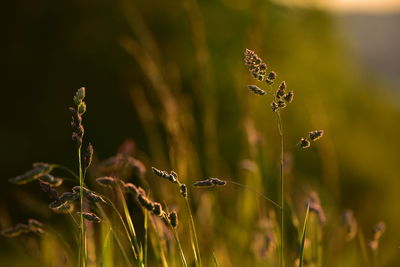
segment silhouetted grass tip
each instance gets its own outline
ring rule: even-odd
[[[19,185],[25,184],[40,178],[41,177],[51,172],[53,168],[53,166],[49,164],[45,163],[36,163],[32,166],[35,167],[31,170],[19,176],[12,178],[9,179],[9,182]]]
[[[266,74],[267,66],[258,56],[254,51],[247,49],[246,49],[244,53],[244,62],[247,67],[254,78],[260,81],[264,80]]]
[[[172,171],[169,173],[165,171],[160,170],[154,167],[152,167],[152,170],[154,174],[160,177],[168,180],[173,183],[177,183],[177,174],[173,171]]]
[[[89,212],[82,212],[82,213],[83,218],[88,221],[96,223],[100,223],[101,221],[101,220],[96,214]],[[78,215],[82,214],[80,212],[79,212],[77,212]]]
[[[266,93],[266,92],[257,86],[255,85],[247,85],[247,88],[255,94],[260,95],[265,95]]]
[[[224,186],[228,183],[227,182],[218,178],[212,178],[211,176],[211,178],[204,180],[197,181],[191,185],[194,187],[209,187],[220,186]]]
[[[310,140],[315,141],[319,139],[323,136],[324,132],[323,130],[317,130],[309,132],[309,136]]]

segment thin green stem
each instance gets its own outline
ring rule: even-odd
[[[83,216],[83,209],[84,211],[83,202],[83,191],[84,179],[82,169],[81,150],[81,146],[79,146],[78,151],[79,174],[80,192],[80,255],[81,259],[80,260],[80,265],[81,263],[83,267],[87,267],[86,251],[86,245],[85,228]]]
[[[79,175],[78,175],[73,171],[67,167],[60,164],[52,164],[53,167],[56,168],[62,169],[68,172],[69,173],[75,178],[79,181],[80,179]]]
[[[185,197],[186,202],[189,213],[190,221],[194,239],[195,246],[195,250],[196,266],[202,266],[200,254],[200,252],[198,240],[196,229],[190,205],[188,198],[188,197],[189,196]]]
[[[173,230],[174,236],[178,245],[178,249],[179,249],[182,262],[182,263],[184,267],[188,267],[186,259],[184,254],[183,251],[180,241],[178,234],[175,228],[173,228]]]
[[[277,113],[276,111],[278,122],[278,126],[280,138],[281,147],[280,152],[280,178],[281,186],[280,184],[281,190],[281,266],[283,267],[284,265],[284,144],[283,129],[281,116],[279,110]]]

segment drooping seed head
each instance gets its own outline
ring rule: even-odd
[[[173,183],[177,183],[177,174],[174,172],[169,173],[165,171],[160,170],[154,167],[152,167],[152,170],[154,174],[160,177],[168,180]]]
[[[91,190],[87,189],[86,187],[82,187],[83,195],[85,196],[90,193],[91,193]],[[74,186],[72,189],[73,192],[80,194],[80,191],[81,187],[79,186]]]
[[[146,195],[146,191],[145,193],[144,189],[139,186],[137,186],[131,183],[125,183],[124,186],[124,188],[126,192],[138,195],[141,194],[145,196]]]
[[[65,204],[60,206],[56,208],[53,208],[52,211],[59,214],[66,214],[70,213],[74,210],[74,206],[73,203],[65,203]]]
[[[315,130],[317,131],[313,131],[309,132],[309,136],[310,140],[315,141],[319,139],[323,136],[324,132],[323,130]]]
[[[97,194],[93,192],[91,192],[85,195],[86,199],[90,200],[88,201],[96,202],[107,203],[102,197]]]
[[[210,187],[214,186],[214,185],[211,179],[208,179],[204,180],[197,181],[191,185],[194,187]]]
[[[247,88],[255,94],[258,95],[265,95],[266,93],[266,92],[257,86],[255,85],[248,85]]]
[[[40,180],[39,179],[39,183],[42,190],[46,193],[47,193],[51,200],[53,201],[58,199],[58,194],[56,190],[48,183],[44,182]]]
[[[83,160],[83,165],[84,169],[88,169],[90,167],[93,157],[94,152],[93,147],[91,143],[89,143],[86,149]]]
[[[224,186],[228,183],[227,182],[218,178],[210,178],[211,181],[213,185],[218,186]]]
[[[96,214],[89,212],[82,212],[83,219],[84,218],[86,220],[96,223],[100,223],[101,221],[101,220]],[[76,212],[80,215],[81,214],[80,212]]]
[[[19,185],[25,184],[35,180],[42,176],[51,172],[53,168],[54,167],[46,163],[41,163],[39,164],[35,164],[33,169],[19,176],[12,178],[9,179],[9,182]]]
[[[113,177],[105,176],[106,177],[102,177],[96,178],[96,182],[100,185],[104,187],[111,187],[116,184],[118,179]]]
[[[52,187],[56,187],[60,186],[63,182],[63,179],[56,177],[50,174],[46,174],[44,175],[39,177],[38,179],[43,182],[45,182],[52,186]]]

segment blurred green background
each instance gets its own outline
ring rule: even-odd
[[[34,208],[36,202],[45,200],[37,185],[17,188],[6,180],[28,170],[35,161],[62,163],[76,169],[75,153],[71,144],[70,114],[68,108],[72,103],[72,97],[77,88],[86,86],[88,110],[84,120],[86,139],[91,141],[100,160],[112,156],[126,137],[136,141],[137,156],[149,166],[177,169],[188,183],[211,175],[241,181],[245,180],[240,164],[245,158],[256,162],[261,170],[263,191],[273,199],[278,199],[278,138],[275,118],[269,109],[269,101],[250,94],[245,86],[254,83],[243,63],[244,48],[255,50],[295,94],[295,101],[283,112],[286,150],[290,155],[292,168],[286,190],[300,211],[304,206],[304,196],[310,190],[318,190],[329,221],[327,228],[340,224],[340,213],[347,208],[353,209],[360,226],[368,238],[373,225],[381,220],[386,222],[387,230],[381,242],[380,266],[399,266],[400,217],[396,207],[399,202],[400,177],[397,165],[400,161],[399,85],[366,64],[351,44],[352,31],[346,31],[353,24],[350,17],[342,18],[314,8],[282,6],[268,1],[198,1],[101,1],[11,1],[4,3],[1,11],[0,76],[2,91],[1,165],[0,196],[1,227],[32,217],[44,216]],[[212,207],[226,216],[225,220],[235,222],[239,205],[234,205],[237,188],[218,192]],[[299,150],[295,145],[309,130],[325,129],[325,137],[309,150]],[[325,266],[359,266],[355,264],[339,265],[343,250],[327,248],[329,257],[338,261]],[[0,243],[0,259],[10,262],[8,254],[15,249],[1,238]],[[335,232],[328,232],[324,242],[328,243]],[[231,253],[232,260],[220,266],[230,266],[236,257]],[[220,245],[220,241],[210,240],[212,246]],[[228,235],[221,230],[217,236],[221,238]],[[369,34],[373,41],[378,30]],[[215,225],[224,221],[216,216]],[[195,196],[201,203],[201,193]]]

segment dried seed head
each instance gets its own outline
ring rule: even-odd
[[[211,182],[212,180],[213,185],[218,186],[225,186],[227,182],[218,178],[210,178]]]
[[[346,230],[346,240],[349,241],[353,240],[357,233],[358,229],[357,222],[355,218],[354,219],[353,211],[351,210],[346,210],[342,215],[342,221],[344,226]]]
[[[101,220],[96,214],[89,212],[82,212],[83,219],[84,218],[86,220],[96,223],[100,223],[101,221]],[[76,212],[80,215],[81,214],[80,212]]]
[[[82,187],[83,195],[85,196],[90,193],[91,193],[91,190],[87,189],[86,187]],[[72,189],[73,192],[80,194],[80,191],[81,187],[79,186],[74,186]]]
[[[182,196],[186,198],[187,196],[187,186],[185,184],[181,184],[180,187],[180,192]]]
[[[289,91],[289,92],[284,95],[283,94],[283,98],[286,102],[290,103],[292,102],[294,97],[294,93],[293,91]]]
[[[173,183],[177,183],[177,174],[174,172],[169,173],[165,171],[160,170],[154,167],[152,167],[152,170],[154,174],[160,177],[168,180]]]
[[[107,203],[102,197],[97,194],[93,192],[91,192],[85,195],[86,199],[88,199],[90,201],[94,202],[98,202]]]
[[[93,158],[93,154],[94,152],[93,147],[91,143],[89,143],[86,149],[83,159],[83,165],[84,169],[88,169],[90,166]]]
[[[59,207],[52,209],[53,212],[61,214],[66,214],[70,213],[74,210],[74,206],[73,203],[67,203]]]
[[[163,210],[161,204],[157,202],[154,202],[153,204],[153,208],[152,213],[157,216],[162,216],[163,214]]]
[[[257,86],[255,85],[249,85],[246,87],[254,93],[254,94],[261,95],[265,95],[266,93],[266,92]]]
[[[254,51],[247,49],[246,49],[244,53],[244,62],[247,67],[252,75],[254,75],[252,76],[261,82],[264,78],[266,74],[267,66],[258,56]]]
[[[145,208],[149,211],[152,211],[153,209],[153,203],[145,196],[141,194],[139,194],[138,196],[137,194],[137,199],[140,205]]]
[[[304,149],[310,147],[310,141],[306,138],[301,138],[300,142],[299,143],[300,146]]]
[[[52,186],[52,187],[56,187],[60,186],[63,182],[63,179],[52,176],[54,175],[48,174],[46,174],[40,177],[39,178],[40,181],[45,182]]]
[[[125,183],[124,186],[125,191],[129,193],[136,194],[141,194],[145,196],[146,194],[143,188],[142,188],[131,183]]]
[[[192,185],[192,186],[197,187],[206,187],[221,186],[225,186],[227,182],[223,180],[216,178],[212,178],[212,177],[210,178],[205,180],[197,181],[193,184]]]
[[[39,183],[42,190],[47,193],[51,200],[53,201],[58,199],[58,194],[56,190],[48,183],[44,182],[40,180],[39,179]]]
[[[281,109],[286,107],[286,105],[285,101],[284,101],[281,99],[280,99],[277,101],[278,107],[279,108]]]
[[[277,76],[277,74],[273,71],[271,71],[268,75],[266,79],[266,83],[270,85],[272,85],[275,80]]]
[[[323,136],[324,132],[323,130],[315,130],[317,131],[313,131],[309,132],[309,137],[312,141],[316,141],[317,140]]]
[[[284,96],[285,92],[284,90],[278,89],[276,92],[276,98],[280,99],[280,98]]]
[[[79,193],[75,192],[65,192],[59,197],[59,201],[63,202],[63,203],[67,202],[71,202],[74,201],[79,198]]]
[[[171,211],[173,212],[169,213],[168,218],[170,223],[173,228],[176,228],[178,224],[178,217],[176,212],[175,211]]]
[[[51,172],[53,168],[54,167],[50,165],[45,163],[41,163],[39,164],[35,164],[33,169],[19,176],[12,178],[9,179],[9,182],[19,185],[25,184],[37,179],[42,176]]]
[[[100,185],[104,187],[110,187],[116,184],[118,180],[117,178],[105,176],[106,177],[100,177],[96,179],[96,182]]]
[[[272,102],[270,106],[271,106],[271,110],[274,112],[278,111],[279,108],[277,103],[276,102]]]

